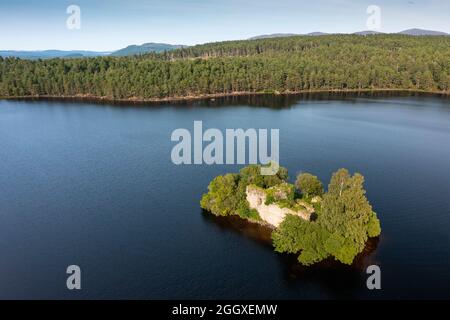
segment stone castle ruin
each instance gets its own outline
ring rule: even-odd
[[[246,189],[246,198],[249,204],[249,207],[258,211],[260,217],[264,221],[275,227],[278,227],[284,219],[287,214],[296,215],[307,221],[310,221],[312,215],[315,211],[312,206],[301,200],[297,200],[297,204],[296,209],[286,207],[282,207],[276,203],[266,204],[267,196],[267,191],[258,187],[249,184]],[[272,190],[278,200],[288,199],[286,193],[282,191],[282,187],[277,189]],[[267,190],[276,188],[278,187],[276,186]]]

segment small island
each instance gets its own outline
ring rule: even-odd
[[[260,176],[260,166],[254,165],[241,169],[239,173],[218,176],[208,185],[208,193],[204,194],[200,203],[202,208],[218,216],[237,215],[251,222],[264,224],[272,228],[272,238],[275,252],[298,254],[298,261],[302,264],[308,266],[331,257],[345,264],[352,264],[356,256],[362,252],[368,239],[379,236],[381,232],[380,222],[366,197],[364,186],[364,177],[358,173],[351,175],[347,169],[340,169],[332,175],[327,191],[325,192],[322,182],[315,176],[309,173],[302,173],[297,176],[295,185],[288,183],[288,170],[281,167],[277,174],[272,176]]]

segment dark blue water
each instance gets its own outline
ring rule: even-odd
[[[0,101],[0,298],[281,298],[294,299],[319,298],[450,298],[450,100],[437,97],[331,97],[318,99],[261,97],[224,100],[203,103],[155,106],[118,106],[54,102]],[[326,184],[332,172],[342,166],[365,175],[368,197],[382,222],[383,236],[371,242],[365,254],[349,267],[329,262],[312,268],[299,267],[294,257],[274,253],[268,242],[270,235],[266,230],[235,219],[218,219],[202,212],[198,202],[211,179],[221,173],[238,171],[239,166],[175,166],[170,159],[172,130],[179,128],[192,129],[194,120],[202,120],[204,128],[280,128],[280,162],[289,169],[291,180],[299,170],[316,173]],[[382,290],[374,292],[367,289],[365,267],[378,263],[382,272]],[[80,265],[82,272],[82,291],[66,290],[66,267],[72,264]]]

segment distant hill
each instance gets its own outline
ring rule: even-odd
[[[112,52],[101,52],[78,50],[69,51],[57,50],[31,51],[5,50],[0,52],[0,57],[15,57],[25,59],[40,59],[63,58],[80,58],[85,57],[108,56],[108,55],[115,56],[122,56],[137,55],[152,52],[162,52],[181,48],[186,46],[155,43],[148,43],[141,45],[131,45],[125,48]]]
[[[5,57],[16,57],[24,59],[39,59],[62,58],[67,58],[88,57],[101,56],[105,56],[110,54],[110,52],[100,52],[77,50],[70,51],[56,50],[32,51],[21,51],[9,50],[0,51],[0,56]]]
[[[316,36],[329,35],[329,33],[317,32],[312,32],[310,33],[305,34],[308,36]]]
[[[116,51],[111,54],[113,56],[121,56],[138,55],[147,53],[152,52],[161,52],[173,50],[181,48],[186,46],[180,45],[175,45],[159,43],[144,43],[146,44],[138,45],[133,45],[127,46],[127,47]]]
[[[268,39],[273,38],[288,37],[305,35],[308,36],[316,36],[329,35],[328,33],[318,32],[312,32],[310,33],[304,34],[284,33],[278,33],[265,35],[261,35],[249,38],[248,40]]]
[[[440,36],[449,35],[448,33],[437,31],[428,30],[413,28],[415,29],[410,29],[399,32],[398,34],[410,35],[415,36]]]
[[[268,39],[273,38],[285,37],[296,36],[300,34],[286,33],[276,33],[274,34],[261,35],[249,38],[248,40],[249,40]]]
[[[409,29],[393,34],[399,34],[415,36],[427,36],[425,35],[434,36],[438,36],[449,35],[448,33],[437,31],[428,30],[420,29]],[[264,39],[271,38],[298,36],[304,35],[309,36],[315,36],[330,35],[330,33],[316,32],[312,32],[305,34],[283,33],[256,36],[248,39],[251,40]],[[352,34],[359,35],[364,35],[362,36],[371,35],[383,34],[385,33],[369,30],[364,31],[359,31]]]
[[[366,31],[362,31],[353,33],[356,35],[365,35],[363,36],[370,35],[383,34],[383,33],[375,31],[368,30]]]

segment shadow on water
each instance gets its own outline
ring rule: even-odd
[[[404,91],[362,91],[360,92],[309,92],[294,94],[260,94],[248,95],[228,96],[212,99],[190,100],[171,102],[168,104],[189,107],[208,107],[210,108],[226,106],[240,106],[244,105],[252,107],[264,107],[272,109],[287,109],[304,102],[317,102],[324,101],[329,102],[330,100],[339,101],[349,101],[358,99],[385,98],[408,97],[436,97],[438,94]],[[448,95],[438,95],[446,99],[450,99]]]
[[[327,293],[328,297],[335,299],[349,299],[361,296],[361,292],[367,290],[365,286],[367,275],[365,271],[368,265],[375,264],[373,254],[377,249],[380,239],[379,237],[369,239],[364,250],[355,259],[352,265],[345,265],[331,258],[325,260],[312,266],[305,266],[299,263],[297,259],[298,255],[292,254],[284,254],[277,253],[273,250],[271,236],[273,229],[267,226],[249,222],[237,216],[217,217],[211,214],[206,211],[202,210],[202,216],[204,221],[217,227],[222,231],[235,233],[245,237],[261,245],[269,251],[276,255],[282,271],[281,276],[284,280],[284,285],[293,290],[300,290],[305,286],[310,284],[320,287],[322,291]]]
[[[201,210],[204,221],[208,223],[213,224],[217,227],[222,231],[230,232],[234,232],[244,236],[258,243],[271,250],[272,250],[272,245],[271,234],[273,230],[269,227],[255,223],[251,223],[237,216],[228,216],[224,217],[216,216],[204,210]]]
[[[350,101],[355,99],[368,98],[384,98],[407,97],[439,97],[450,100],[450,96],[444,94],[434,93],[403,91],[397,91],[370,91],[326,92],[308,92],[292,94],[274,94],[270,93],[264,94],[252,94],[234,95],[212,98],[205,98],[168,101],[121,101],[105,100],[93,98],[82,98],[72,97],[60,98],[56,97],[34,98],[17,98],[11,100],[25,100],[29,102],[54,101],[71,103],[76,102],[82,102],[113,106],[122,108],[147,107],[156,109],[171,106],[187,108],[196,108],[200,107],[213,108],[227,106],[240,106],[244,105],[252,107],[263,107],[273,109],[288,109],[302,102],[340,100],[345,100]]]
[[[311,284],[320,287],[322,291],[327,293],[328,297],[335,299],[352,299],[360,297],[367,289],[365,285],[368,276],[365,271],[367,267],[372,264],[372,255],[376,250],[379,242],[379,238],[373,238],[368,241],[363,252],[356,257],[352,265],[346,265],[336,261],[332,257],[312,266],[303,266],[297,260],[297,255],[278,254],[280,260],[284,278],[287,286],[296,289],[307,284]]]

